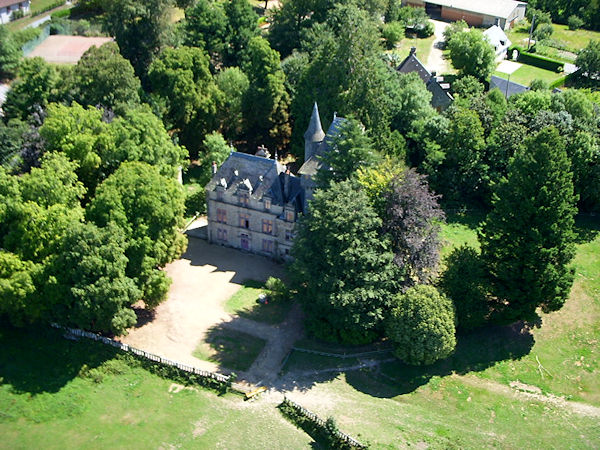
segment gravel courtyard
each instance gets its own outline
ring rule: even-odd
[[[264,281],[270,276],[282,277],[283,267],[264,257],[243,253],[237,250],[209,244],[203,240],[190,237],[187,249],[183,256],[166,267],[166,271],[173,281],[167,299],[156,310],[154,318],[138,328],[129,329],[129,334],[121,339],[125,343],[158,355],[207,370],[215,371],[219,369],[216,364],[198,359],[192,356],[193,351],[211,327],[222,322],[229,322],[234,318],[224,311],[223,304],[240,288],[243,281],[249,279]],[[268,348],[272,344],[270,336],[264,336],[269,340]],[[254,322],[247,321],[250,328]]]

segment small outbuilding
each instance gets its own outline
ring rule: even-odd
[[[0,0],[0,24],[5,24],[11,21],[11,17],[15,11],[21,11],[25,14],[28,14],[30,10],[30,0]]]
[[[498,25],[501,29],[506,30],[514,26],[514,24],[525,17],[525,10],[528,3],[512,0],[403,0],[403,4],[414,7],[423,7],[431,17],[452,21],[465,20],[470,26],[487,27],[494,25]]]

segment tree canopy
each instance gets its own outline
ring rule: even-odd
[[[450,51],[450,58],[454,67],[463,75],[471,75],[482,81],[486,81],[489,77],[495,66],[495,56],[494,49],[479,30],[469,30],[471,31],[458,32],[454,34],[448,43],[448,47]]]
[[[549,127],[526,139],[524,148],[517,152],[509,167],[508,178],[500,182],[495,193],[492,209],[484,223],[480,238],[482,245],[482,257],[491,276],[492,291],[498,302],[495,313],[503,320],[511,321],[532,318],[538,306],[547,312],[560,309],[568,296],[573,279],[573,269],[568,266],[574,255],[573,230],[576,197],[573,191],[572,176],[564,142],[555,128]]]

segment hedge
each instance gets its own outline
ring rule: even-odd
[[[510,56],[513,50],[518,50],[518,61],[523,63],[544,69],[556,72],[564,71],[564,64],[566,63],[557,60],[525,51],[522,47],[518,46],[512,46],[508,49],[508,53]]]

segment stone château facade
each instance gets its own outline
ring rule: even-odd
[[[213,177],[205,187],[207,204],[208,234],[209,242],[232,247],[278,259],[289,259],[294,236],[294,228],[299,215],[306,211],[308,201],[312,196],[314,189],[313,177],[321,166],[320,157],[328,148],[328,139],[336,133],[343,119],[335,117],[327,133],[323,132],[317,106],[315,102],[308,129],[305,134],[305,162],[299,171],[300,177],[294,175],[282,164],[275,159],[271,159],[266,149],[262,148],[254,155],[232,152],[220,168],[213,166]]]

